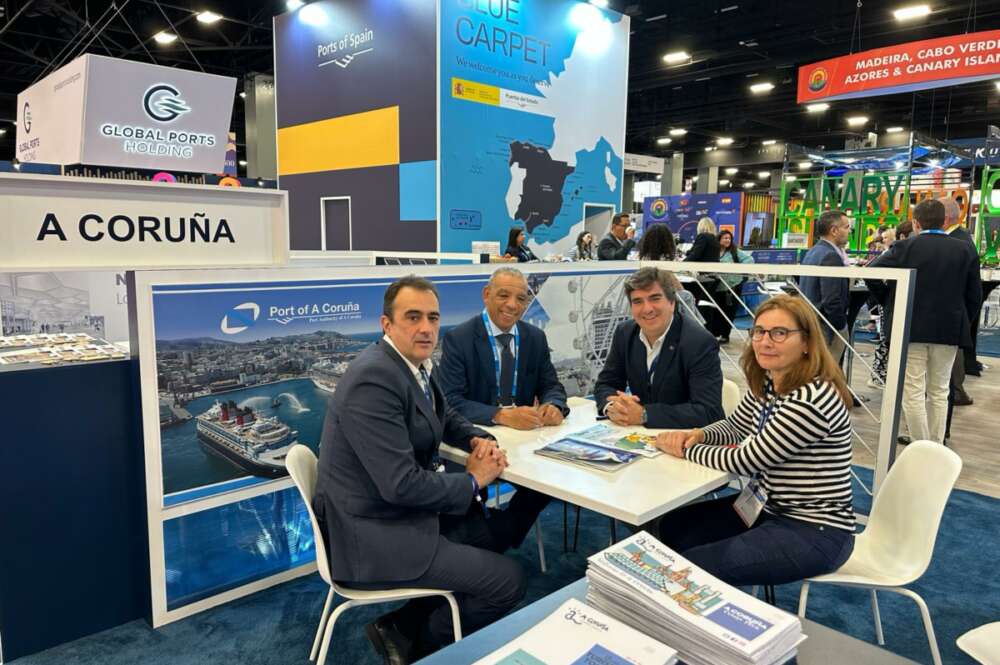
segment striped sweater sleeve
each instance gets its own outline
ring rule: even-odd
[[[811,396],[805,391],[799,391],[781,404],[769,417],[763,429],[758,434],[756,424],[751,425],[750,437],[744,445],[734,448],[715,445],[697,444],[688,449],[685,455],[687,459],[715,469],[748,476],[777,466],[827,436],[831,428],[831,424],[823,412],[823,406],[831,399],[839,399],[835,391],[828,387]],[[752,412],[759,413],[760,405],[753,401],[751,396],[750,404],[745,397],[737,412],[730,418],[744,422],[743,431],[753,419]],[[716,425],[706,428],[706,442],[710,441],[708,431]]]
[[[740,442],[756,430],[756,418],[759,413],[759,405],[751,392],[747,391],[733,414],[725,419],[716,422],[702,428],[704,435],[704,443],[710,445],[734,445]]]

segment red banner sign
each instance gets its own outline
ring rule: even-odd
[[[964,83],[1000,77],[1000,29],[956,36],[906,43],[826,60],[799,68],[797,100],[799,104],[825,100],[846,99],[911,91]]]

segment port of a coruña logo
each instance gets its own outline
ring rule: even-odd
[[[276,478],[286,475],[284,460],[291,446],[301,442],[317,452],[327,401],[352,359],[381,333],[350,336],[328,330],[238,343],[209,337],[157,341],[157,356],[164,494],[223,482],[249,474],[264,478]]]

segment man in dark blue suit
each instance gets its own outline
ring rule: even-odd
[[[845,278],[802,276],[798,283],[803,294],[829,322],[832,327],[824,326],[824,334],[834,358],[839,362],[847,344],[840,338],[846,339],[848,335],[848,313],[850,302],[850,281]],[[849,219],[841,210],[831,210],[823,212],[815,223],[814,237],[819,238],[802,259],[802,265],[841,267],[848,265],[845,248],[849,240],[852,225]],[[835,336],[834,330],[841,334]]]
[[[324,422],[313,506],[328,545],[333,579],[350,587],[366,589],[409,587],[453,590],[459,605],[463,632],[468,634],[494,621],[515,606],[525,594],[525,576],[518,562],[492,551],[493,540],[479,491],[497,478],[507,463],[495,440],[452,409],[431,373],[431,354],[437,343],[440,315],[436,289],[429,281],[412,275],[396,281],[385,292],[382,317],[383,339],[357,355],[337,387]],[[452,630],[449,606],[439,596],[414,600],[367,626],[365,632],[377,652],[391,665],[405,664],[451,641]],[[470,452],[464,472],[443,473],[437,451],[442,440]]]
[[[633,320],[621,323],[615,331],[607,359],[597,379],[594,390],[598,411],[617,424],[625,426],[641,425],[652,428],[690,428],[704,426],[724,418],[721,399],[723,381],[717,340],[695,321],[676,312],[676,294],[669,272],[649,267],[640,269],[626,280],[624,289],[630,303]]]
[[[472,422],[481,425],[500,425],[522,430],[560,424],[568,413],[566,393],[553,366],[545,333],[537,327],[521,320],[530,302],[527,280],[518,269],[500,267],[483,290],[484,311],[450,330],[443,338],[441,362],[435,371],[450,405]],[[550,498],[526,488],[518,488],[508,508],[497,513],[491,521],[491,529],[497,537],[496,551],[519,546]]]

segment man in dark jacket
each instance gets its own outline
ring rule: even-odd
[[[873,267],[914,268],[916,282],[906,360],[902,407],[911,437],[915,440],[927,439],[943,443],[946,424],[948,391],[952,367],[957,350],[971,345],[971,318],[980,307],[981,293],[978,258],[965,242],[951,237],[941,229],[945,220],[945,208],[939,200],[925,200],[913,210],[913,225],[916,235],[894,245],[869,265]],[[888,295],[888,288],[877,280],[870,280],[869,288],[883,302]]]
[[[612,218],[612,222],[609,232],[600,242],[598,246],[598,260],[627,260],[631,251],[635,248],[634,231],[630,226],[630,219],[628,213],[619,213]]]
[[[975,345],[978,326],[979,314],[978,310],[970,322],[972,343],[971,347],[963,349],[958,353],[952,369],[951,386],[953,393],[952,403],[956,406],[965,406],[973,404],[973,399],[965,392],[964,383],[967,366],[971,369],[976,369]],[[938,199],[943,205],[945,209],[945,218],[944,229],[951,237],[967,243],[971,251],[978,256],[973,240],[967,229],[960,223],[961,211],[957,201],[950,197],[943,197]]]
[[[848,312],[850,301],[850,283],[848,278],[802,276],[798,282],[802,292],[829,323],[824,329],[828,345],[835,359],[839,362],[846,347],[845,341],[848,335]],[[802,265],[835,267],[842,267],[848,265],[845,249],[851,233],[851,222],[843,212],[838,210],[830,210],[821,214],[815,223],[814,236],[819,239],[803,258]]]
[[[690,428],[704,426],[724,418],[721,399],[723,381],[717,341],[709,332],[695,321],[676,312],[676,295],[669,272],[650,267],[639,270],[626,280],[625,291],[630,303],[633,320],[621,323],[615,331],[607,359],[597,379],[594,390],[598,411],[617,424],[625,426],[643,425],[652,428]]]

